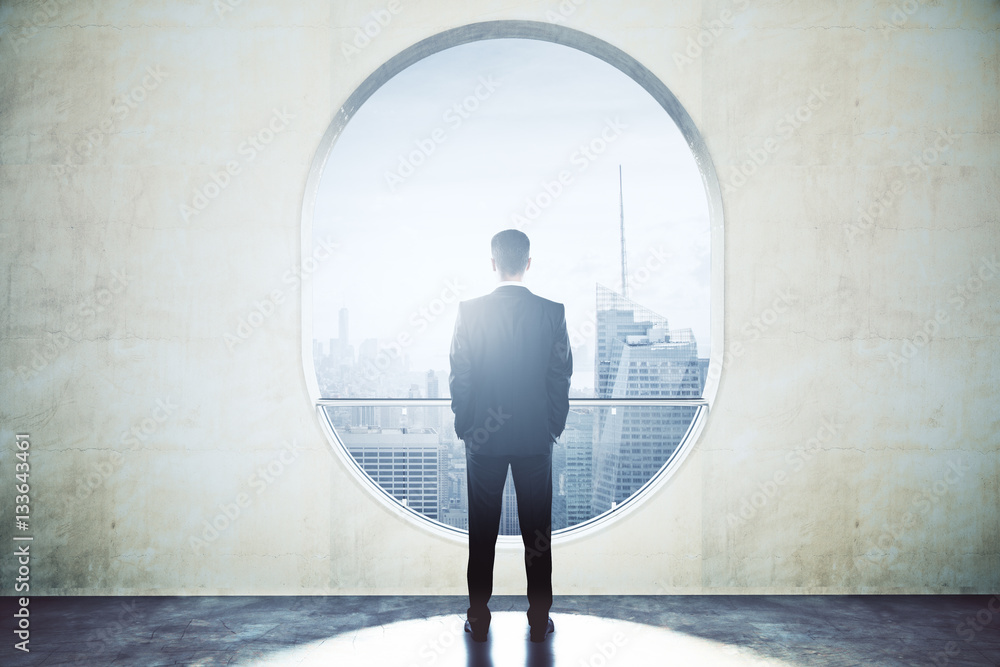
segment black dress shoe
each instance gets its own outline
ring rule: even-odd
[[[551,617],[548,617],[545,627],[530,627],[530,641],[536,643],[543,642],[548,635],[554,633],[554,624]]]
[[[482,643],[487,641],[488,627],[485,631],[478,628],[474,630],[469,620],[465,620],[464,631],[471,634],[473,641]]]

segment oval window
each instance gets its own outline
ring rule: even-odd
[[[676,466],[699,432],[715,387],[707,377],[713,332],[721,332],[720,303],[712,298],[720,283],[721,209],[715,172],[690,119],[666,88],[638,63],[608,44],[557,25],[497,21],[443,33],[411,47],[374,73],[340,110],[316,155],[303,213],[304,246],[337,243],[336,257],[316,269],[304,295],[306,366],[318,411],[339,453],[381,499],[438,529],[458,535],[467,527],[464,444],[455,435],[448,397],[448,352],[459,301],[490,292],[496,280],[490,264],[489,240],[496,231],[516,226],[530,236],[533,260],[524,282],[533,292],[565,304],[574,360],[568,426],[554,449],[553,530],[564,532],[596,524],[633,501]],[[501,533],[518,534],[513,488],[508,479]]]

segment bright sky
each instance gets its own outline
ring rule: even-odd
[[[630,298],[669,318],[671,328],[692,328],[702,357],[709,351],[709,228],[707,198],[694,158],[670,116],[632,79],[597,58],[568,47],[534,40],[504,39],[477,42],[445,50],[414,64],[380,88],[357,112],[335,144],[322,176],[314,223],[314,236],[330,236],[341,245],[339,254],[314,273],[314,339],[337,337],[338,311],[344,305],[350,310],[350,341],[356,348],[366,337],[388,341],[404,334],[413,339],[405,346],[414,369],[448,370],[448,349],[456,312],[454,303],[442,312],[440,297],[467,299],[489,292],[497,281],[489,262],[489,240],[495,232],[515,226],[520,215],[532,244],[532,265],[524,281],[535,293],[566,304],[570,332],[589,332],[585,348],[575,345],[574,387],[592,387],[593,333],[585,324],[594,318],[596,281],[618,290],[620,285],[619,164],[622,168]]]

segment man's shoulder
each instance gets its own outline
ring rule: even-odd
[[[532,295],[544,304],[547,308],[555,310],[564,310],[564,305],[563,303],[548,299],[537,295]]]
[[[561,303],[529,292],[530,298],[540,305],[546,311],[554,315],[558,315],[564,313],[564,305]]]
[[[481,308],[487,308],[494,302],[499,299],[509,298],[512,296],[539,304],[550,310],[564,310],[564,304],[554,301],[538,295],[525,288],[513,287],[513,291],[501,292],[500,290],[496,290],[487,294],[465,300],[459,302],[459,306],[466,310],[473,310]]]
[[[489,294],[478,296],[463,300],[460,300],[458,304],[459,308],[467,312],[474,310],[481,307],[488,302],[488,298],[492,295]]]

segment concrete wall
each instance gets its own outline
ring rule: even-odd
[[[1000,5],[996,2],[607,2],[399,0],[391,20],[365,48],[347,58],[341,49],[386,1],[109,3],[50,1],[0,4],[0,235],[5,301],[0,318],[0,497],[12,515],[15,433],[30,433],[31,524],[24,534],[0,520],[0,541],[31,534],[31,593],[464,593],[465,548],[406,521],[376,502],[332,452],[310,405],[302,367],[300,297],[281,277],[300,260],[300,216],[308,165],[335,111],[369,73],[403,48],[444,29],[490,19],[558,20],[620,47],[651,69],[677,96],[699,127],[720,173],[725,211],[725,362],[717,399],[702,437],[679,471],[639,509],[586,537],[555,545],[555,593],[750,593],[993,592],[1000,588],[998,299],[1000,116]],[[281,303],[249,338],[230,350],[224,341],[259,302],[277,292]],[[198,214],[184,216],[179,209],[234,159],[240,170]],[[523,591],[520,557],[505,551],[497,567],[498,593]],[[191,548],[221,507],[241,514],[217,538]],[[240,144],[270,125],[276,136],[251,157]],[[10,594],[16,562],[0,558],[5,591]],[[283,455],[280,474],[266,478],[258,471]],[[799,113],[792,132],[778,122]]]

